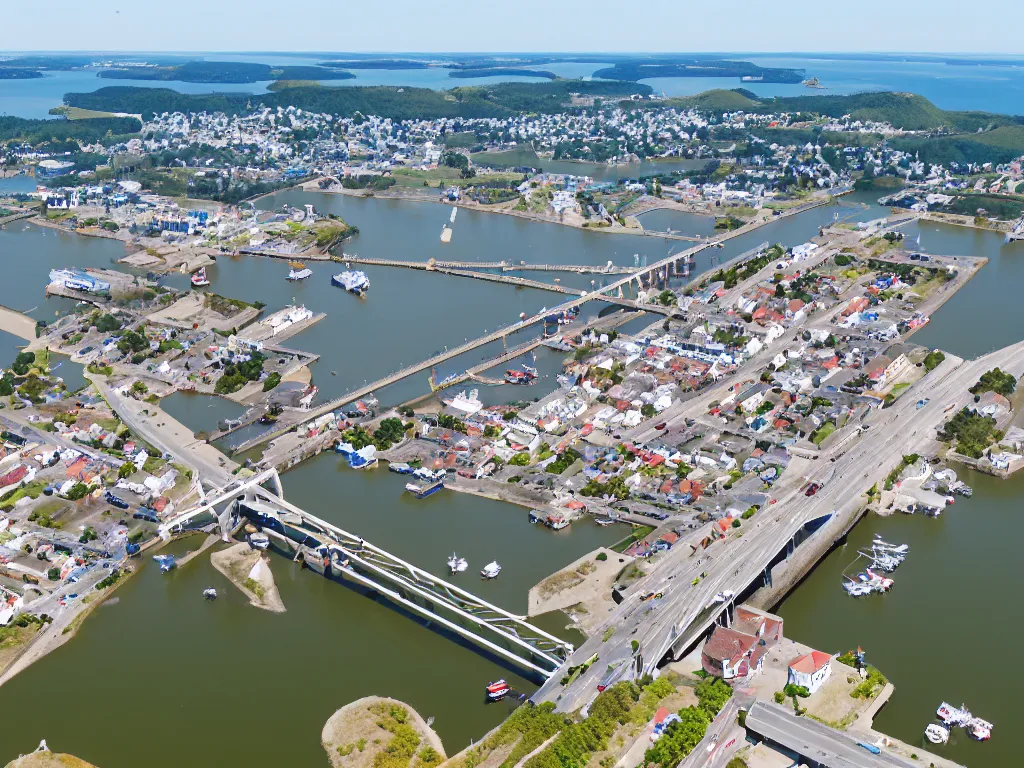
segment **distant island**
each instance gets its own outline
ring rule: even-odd
[[[695,59],[670,63],[654,62],[648,63],[640,61],[619,62],[610,67],[600,69],[593,73],[593,77],[614,80],[638,81],[642,79],[672,77],[736,77],[747,81],[773,83],[801,83],[806,76],[804,70],[759,67],[748,62],[710,59]]]
[[[472,68],[454,69],[449,72],[449,77],[456,78],[475,78],[501,76],[527,76],[545,78],[553,80],[557,79],[557,75],[549,71],[520,68],[490,67],[474,67]]]
[[[0,80],[23,79],[31,79],[44,77],[40,71],[31,69],[8,67],[0,67]]]
[[[180,65],[162,66],[129,66],[106,69],[99,72],[98,77],[106,79],[121,79],[155,81],[174,81],[196,83],[246,84],[272,80],[336,80],[351,79],[356,77],[349,72],[317,66],[290,66],[274,67],[265,64],[242,62],[223,62],[191,61]]]

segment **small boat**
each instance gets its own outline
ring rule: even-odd
[[[966,727],[968,735],[973,739],[980,741],[986,741],[991,738],[992,724],[980,718],[975,717],[970,720]]]
[[[291,269],[288,274],[286,279],[290,281],[299,281],[309,278],[313,273],[309,268],[304,268],[299,270]]]
[[[401,474],[411,474],[415,471],[409,464],[401,462],[391,462],[388,467],[389,471]]]
[[[457,212],[457,208],[453,206],[452,209],[450,217],[450,223],[452,223],[453,224],[456,218]]]
[[[191,283],[193,287],[202,287],[210,285],[210,282],[207,277],[206,268],[202,267],[195,273],[191,277]]]
[[[270,541],[268,536],[262,532],[256,532],[248,535],[248,542],[251,548],[257,550],[265,550],[269,547]]]
[[[935,723],[930,723],[925,730],[925,736],[931,743],[940,744],[946,744],[949,738],[949,730],[946,726]]]
[[[203,591],[203,596],[207,601],[211,601],[217,599],[217,592],[215,588],[208,588]]]
[[[493,579],[497,577],[501,570],[501,566],[495,561],[490,562],[492,563],[487,564],[481,572],[481,576],[486,579]]]
[[[942,702],[936,713],[938,718],[947,726],[966,726],[972,721],[973,717],[968,709],[963,705],[959,708],[955,707],[947,702]]]
[[[375,446],[371,445],[352,452],[347,457],[350,468],[357,469],[367,469],[375,467],[378,463]]]
[[[503,678],[497,681],[489,683],[486,688],[487,698],[492,701],[498,701],[502,699],[511,692],[511,688]]]
[[[166,573],[176,568],[177,563],[175,557],[172,555],[155,555],[154,559],[159,565],[161,573]]]
[[[139,555],[141,551],[141,546],[136,543],[129,542],[126,543],[126,553],[129,557],[133,557]]]
[[[332,284],[342,288],[356,296],[363,297],[370,286],[370,282],[366,274],[361,271],[345,271],[332,276]]]
[[[597,525],[602,526],[606,526],[611,525],[616,521],[610,518],[595,518],[594,521]]]
[[[463,572],[468,569],[468,563],[466,559],[458,556],[454,552],[451,557],[447,561],[448,568],[452,574]]]
[[[416,499],[423,499],[435,493],[444,487],[443,479],[439,479],[431,483],[422,485],[414,483],[407,483],[405,489],[409,492],[415,495]]]

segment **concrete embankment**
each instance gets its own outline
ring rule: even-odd
[[[282,612],[286,610],[275,583],[267,561],[259,551],[252,550],[247,543],[238,543],[226,549],[214,553],[211,557],[211,561],[215,568],[226,577],[241,591],[248,597],[251,605],[273,612]]]
[[[441,740],[419,713],[401,701],[385,697],[371,696],[353,702],[336,711],[327,721],[322,731],[321,741],[333,768],[370,768],[377,754],[386,750],[395,734],[380,725],[388,720],[394,720],[393,713],[404,713],[398,716],[415,730],[420,739],[417,754],[427,747],[434,749],[443,761],[445,754]]]
[[[0,329],[25,340],[30,342],[36,340],[36,335],[35,330],[36,324],[33,319],[22,313],[4,306],[0,305]]]

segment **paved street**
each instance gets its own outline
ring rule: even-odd
[[[857,743],[864,735],[849,735],[806,717],[798,717],[781,706],[757,701],[750,709],[746,718],[747,729],[789,749],[825,768],[909,768],[917,764],[887,753],[884,749],[877,755]]]

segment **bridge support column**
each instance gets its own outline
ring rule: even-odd
[[[766,567],[763,573],[763,578],[765,586],[772,587],[771,567]]]
[[[786,552],[786,559],[788,560],[793,554],[795,550],[795,541],[792,537],[787,543]]]

